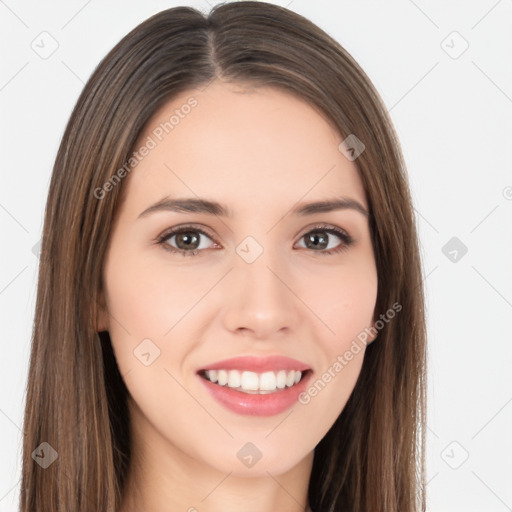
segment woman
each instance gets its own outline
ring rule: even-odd
[[[85,87],[70,118],[55,162],[46,210],[26,408],[21,510],[142,512],[148,510],[230,511],[424,511],[425,333],[420,261],[412,206],[399,145],[383,104],[368,78],[342,47],[309,21],[290,11],[270,4],[245,1],[216,6],[207,17],[192,8],[173,8],[157,14],[134,29],[104,58]]]

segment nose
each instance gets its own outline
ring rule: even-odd
[[[294,292],[293,278],[290,271],[285,269],[286,265],[282,262],[278,262],[276,257],[269,251],[264,251],[255,261],[249,263],[237,255],[234,262],[234,267],[224,285],[225,308],[223,320],[225,328],[231,332],[238,334],[244,333],[250,335],[255,339],[267,339],[284,334],[288,331],[297,330],[304,315],[300,310],[303,306],[301,301]]]

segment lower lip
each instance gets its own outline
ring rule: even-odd
[[[270,416],[278,414],[286,410],[296,403],[300,394],[305,391],[308,382],[311,376],[311,371],[308,371],[303,377],[299,383],[275,392],[267,394],[250,394],[235,390],[226,386],[221,386],[210,381],[198,375],[199,378],[213,397],[222,405],[228,409],[238,414],[258,416]]]

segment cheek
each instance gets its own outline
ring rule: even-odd
[[[313,281],[306,283],[311,310],[321,319],[325,327],[321,338],[325,343],[326,350],[332,357],[333,351],[339,351],[363,330],[372,325],[377,296],[378,283],[376,270],[372,259],[364,264],[349,265],[335,271],[331,269],[328,274],[317,274],[314,281],[317,285],[313,286]]]
[[[119,323],[135,338],[148,337],[163,338],[187,313],[208,288],[201,279],[191,279],[191,273],[181,272],[179,267],[170,270],[168,265],[155,264],[143,259],[116,258],[112,257],[112,261],[119,261],[116,265],[106,266],[106,284],[108,300],[108,307],[112,318],[110,323],[114,330],[119,330]]]
[[[172,425],[172,418],[164,416],[169,412],[162,406],[166,399],[173,404],[172,410],[178,409],[185,411],[194,406],[189,397],[174,380],[173,376],[181,380],[179,367],[190,347],[180,332],[181,325],[180,320],[190,311],[191,307],[204,292],[197,284],[178,272],[169,275],[169,269],[166,274],[159,265],[148,264],[148,260],[125,257],[112,253],[110,261],[105,265],[105,282],[110,320],[109,332],[113,349],[119,369],[131,396],[146,417],[151,418],[162,415],[168,423]],[[170,343],[178,337],[182,343]]]
[[[149,258],[123,257],[119,251],[112,254],[105,266],[105,283],[107,294],[107,304],[110,316],[109,332],[112,344],[121,373],[133,379],[141,368],[146,371],[144,379],[149,378],[149,369],[169,370],[173,373],[181,371],[179,367],[200,336],[193,333],[205,323],[204,302],[199,301],[219,278],[206,271],[203,279],[192,272],[178,266],[171,269],[163,257],[160,261],[153,261]],[[138,357],[149,352],[149,360],[155,359],[148,367],[144,367]],[[164,381],[170,378],[164,373]]]
[[[322,337],[323,351],[326,357],[323,368],[313,384],[314,389],[312,393],[322,394],[318,402],[326,405],[326,414],[330,415],[329,421],[333,423],[344,407],[358,379],[364,359],[365,345],[359,341],[358,336],[373,324],[378,287],[377,273],[373,258],[367,258],[339,273],[334,274],[329,284],[325,306],[326,321],[334,333],[329,333]]]
[[[311,442],[324,436],[341,413],[354,389],[362,367],[366,346],[358,340],[357,336],[372,324],[377,294],[377,275],[370,270],[361,273],[357,272],[338,273],[336,278],[323,282],[328,284],[321,293],[316,294],[316,298],[312,303],[324,325],[323,334],[318,336],[317,340],[320,357],[320,363],[308,387],[299,399],[299,406],[305,415],[318,418],[317,425],[311,435]]]
[[[156,361],[150,365],[150,369],[160,365],[163,348],[162,340],[164,335],[174,324],[171,304],[176,304],[176,293],[169,286],[165,291],[159,269],[135,258],[122,255],[120,250],[111,253],[105,265],[105,282],[109,320],[109,332],[112,344],[121,373],[126,375],[133,370],[143,366],[137,357],[150,352],[149,359]]]

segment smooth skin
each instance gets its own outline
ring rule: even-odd
[[[361,371],[364,348],[306,405],[297,403],[281,414],[265,417],[241,415],[224,408],[211,397],[195,371],[216,361],[242,355],[284,355],[307,363],[313,369],[313,383],[348,349],[358,333],[373,324],[377,292],[377,274],[367,215],[350,208],[301,216],[290,213],[299,203],[348,198],[369,209],[356,165],[337,149],[343,138],[316,109],[293,95],[271,87],[254,88],[216,81],[203,90],[196,89],[180,94],[161,108],[148,123],[138,141],[137,149],[151,136],[157,143],[125,179],[125,197],[117,216],[103,268],[102,311],[97,319],[97,331],[108,330],[121,374],[129,391],[133,459],[121,512],[263,512],[308,510],[307,493],[315,447],[342,411]],[[139,217],[141,213],[164,198],[204,198],[224,204],[233,216],[227,217],[195,212],[154,211]],[[155,130],[193,97],[197,102],[159,142]],[[236,454],[249,441],[259,449],[263,457],[252,467],[245,466]],[[147,367],[133,352],[147,338],[161,351]],[[264,251],[250,264],[236,250],[250,236]],[[159,245],[157,238],[171,228],[192,224],[193,238],[172,236]],[[353,238],[352,245],[324,229],[337,226]],[[307,244],[313,230],[321,244]],[[196,248],[196,255],[182,255]],[[150,347],[151,359],[158,350]],[[342,246],[343,251],[325,253]]]

